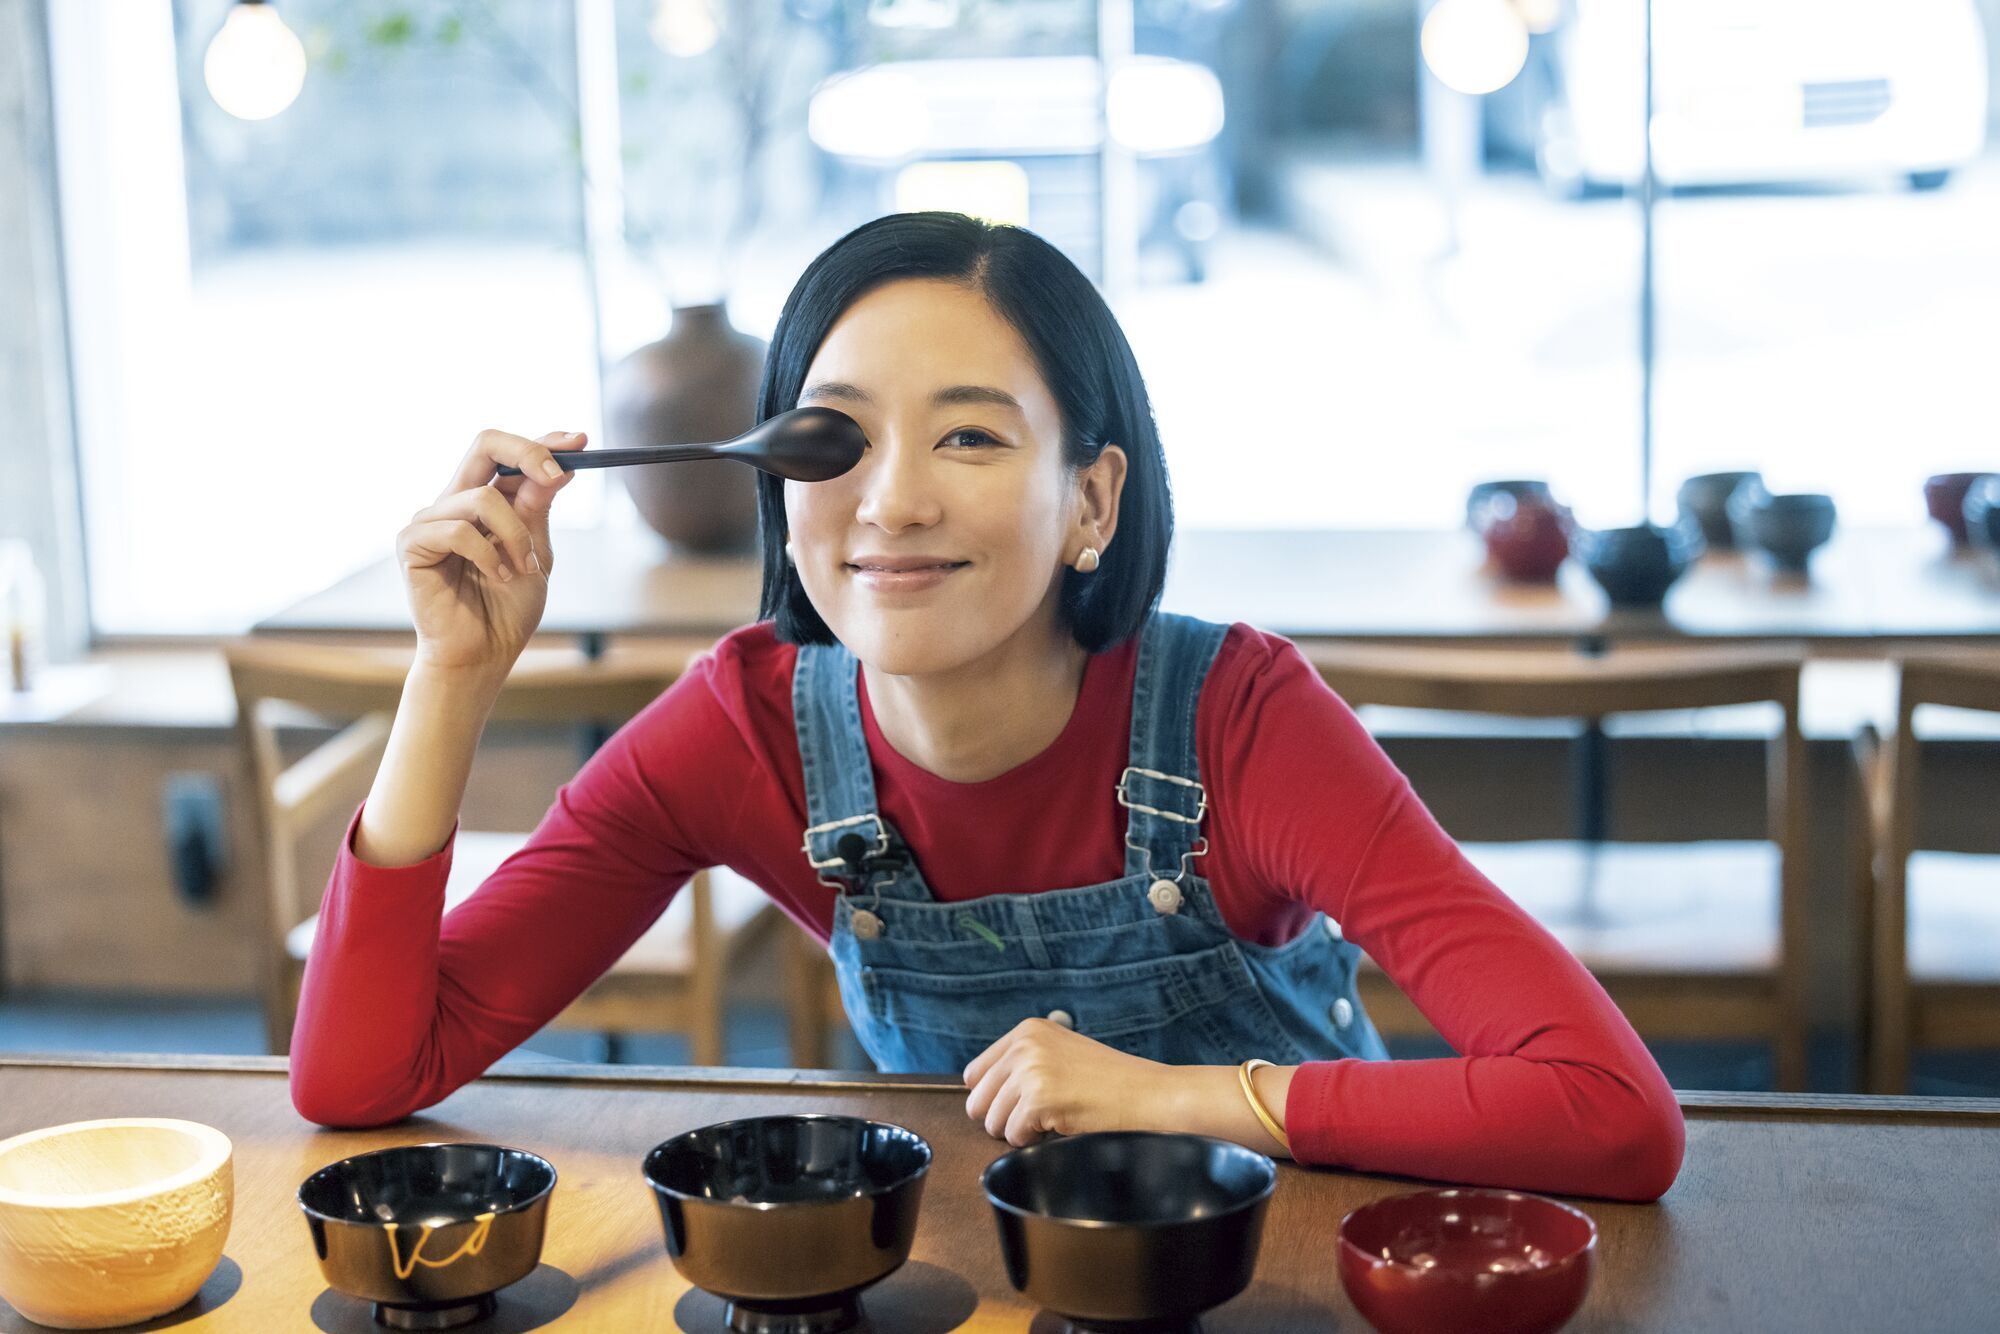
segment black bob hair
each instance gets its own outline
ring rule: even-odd
[[[1169,479],[1148,393],[1128,341],[1096,288],[1060,251],[1030,231],[945,211],[887,215],[854,229],[815,258],[790,293],[774,332],[759,391],[758,422],[795,407],[811,361],[836,320],[862,295],[893,280],[924,278],[960,282],[979,290],[1027,343],[1061,413],[1065,465],[1079,471],[1096,460],[1107,443],[1117,443],[1129,457],[1116,532],[1095,573],[1063,572],[1060,598],[1063,620],[1078,643],[1093,653],[1123,641],[1142,626],[1161,593],[1174,523]],[[784,551],[788,533],[781,479],[760,472],[756,477],[763,574],[760,618],[774,619],[778,638],[796,644],[832,644],[836,638],[810,602]]]

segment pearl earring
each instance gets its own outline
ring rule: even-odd
[[[1079,554],[1075,567],[1078,572],[1087,574],[1097,570],[1100,562],[1099,553],[1095,547],[1087,546]]]
[[[787,563],[796,564],[796,553],[791,541],[788,539],[784,545],[784,553]]]

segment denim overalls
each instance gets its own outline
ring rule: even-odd
[[[1359,950],[1323,917],[1282,947],[1259,946],[1231,934],[1194,862],[1208,850],[1200,825],[1208,800],[1196,765],[1195,722],[1200,689],[1228,626],[1156,612],[1143,628],[1135,676],[1129,756],[1116,796],[1128,812],[1124,877],[1100,884],[1032,893],[999,893],[964,902],[940,902],[931,894],[906,844],[879,814],[857,691],[857,661],[842,645],[800,646],[792,688],[810,822],[803,849],[821,879],[837,888],[831,948],[845,1010],[861,1043],[882,1071],[955,1073],[1024,1018],[1042,1016],[1127,1053],[1174,1064],[1234,1064],[1255,1055],[1283,1064],[1347,1057],[1382,1059],[1388,1054],[1354,991]]]

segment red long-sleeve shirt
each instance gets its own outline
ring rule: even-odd
[[[1576,959],[1467,861],[1370,736],[1289,641],[1239,624],[1231,628],[1206,679],[1197,712],[1197,753],[1210,801],[1203,872],[1232,931],[1263,944],[1286,942],[1323,910],[1396,981],[1460,1056],[1438,1060],[1314,1062],[1299,1068],[1287,1099],[1286,1128],[1299,1161],[1465,1182],[1634,1199],[1656,1199],[1675,1179],[1685,1146],[1682,1116],[1664,1077],[1619,1011]],[[824,940],[833,903],[799,851],[807,810],[790,694],[795,651],[762,622],[732,633],[616,735],[564,786],[528,843],[440,923],[451,846],[415,866],[378,869],[354,855],[352,823],[331,877],[305,978],[291,1060],[291,1094],[304,1117],[331,1125],[382,1124],[440,1100],[536,1031],[620,957],[697,868],[725,864],[765,888],[788,914]],[[882,812],[912,846],[934,895],[946,900],[1094,884],[1122,876],[1124,815],[1113,789],[1126,761],[1137,637],[1089,659],[1077,703],[1061,735],[1039,755],[988,781],[956,784],[901,757],[882,736],[862,685],[862,714]]]

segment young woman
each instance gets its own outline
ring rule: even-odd
[[[340,850],[306,975],[290,1070],[296,1107],[327,1125],[385,1123],[441,1099],[539,1028],[619,957],[698,867],[731,866],[829,945],[854,1031],[883,1069],[962,1072],[970,1115],[1007,1142],[1119,1127],[1207,1132],[1313,1164],[1632,1199],[1657,1198],[1676,1178],[1685,1134],[1674,1095],[1630,1027],[1578,961],[1469,864],[1351,713],[1282,637],[1155,612],[1173,525],[1167,473],[1143,379],[1115,318],[1080,271],[1033,233],[931,212],[888,217],[858,228],[813,261],[783,309],[762,383],[760,416],[818,403],[852,414],[870,443],[853,472],[817,485],[759,477],[766,619],[733,633],[605,745],[561,791],[531,841],[440,922],[456,815],[483,718],[544,609],[551,505],[567,480],[550,458],[582,438],[481,433],[446,490],[399,537],[419,646],[381,769]],[[1463,1056],[1391,1062],[1354,991],[1359,951],[1372,955]]]

